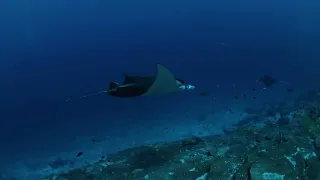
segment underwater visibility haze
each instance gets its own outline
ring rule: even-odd
[[[109,155],[123,150],[161,142],[167,143],[182,140],[183,149],[186,138],[196,138],[189,140],[204,143],[203,137],[214,135],[227,137],[243,124],[254,123],[241,121],[254,114],[263,120],[253,120],[260,123],[267,118],[282,116],[288,112],[288,106],[296,110],[295,100],[305,93],[320,88],[320,12],[320,1],[259,1],[247,0],[243,1],[227,0],[182,1],[112,0],[103,1],[91,0],[34,0],[28,1],[14,0],[0,2],[0,83],[0,140],[0,178],[5,179],[15,178],[33,180],[54,174],[64,172],[100,161],[107,161],[107,167],[112,166]],[[201,176],[210,177],[210,171],[197,175],[187,175],[191,180]],[[286,112],[280,112],[279,107],[286,103]],[[142,170],[150,167],[144,163]],[[216,152],[209,151],[210,158]],[[161,95],[152,97],[152,93]]]

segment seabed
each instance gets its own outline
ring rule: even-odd
[[[266,106],[262,109],[254,110],[250,109],[250,115],[229,129],[226,128],[223,135],[219,135],[200,137],[194,136],[177,141],[162,143],[158,143],[124,150],[110,155],[92,164],[86,165],[80,168],[74,169],[66,173],[53,174],[44,178],[46,180],[230,180],[307,180],[320,180],[320,90],[314,90],[295,98],[293,105],[286,105],[286,103]]]

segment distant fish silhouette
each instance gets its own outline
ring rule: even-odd
[[[78,157],[82,156],[83,152],[78,152],[76,156],[77,157]]]
[[[200,92],[200,96],[209,96],[209,93],[207,92]]]
[[[294,88],[287,88],[287,92],[289,93],[293,93],[294,92]]]
[[[274,85],[275,84],[279,82],[281,83],[288,84],[288,82],[284,81],[279,81],[276,79],[268,75],[266,75],[262,76],[259,80],[257,80],[258,83],[262,83],[267,89]]]
[[[259,79],[258,82],[263,84],[268,88],[272,86],[277,83],[277,80],[274,78],[268,75],[265,75]]]

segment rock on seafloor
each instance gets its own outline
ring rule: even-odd
[[[320,117],[320,101],[315,103],[313,97],[312,102],[305,99],[303,109],[294,108],[291,113],[286,109],[287,114],[282,114],[282,118],[286,118],[284,123],[279,124],[279,120],[271,121],[267,121],[268,117],[258,118],[262,120],[254,123],[263,124],[259,126],[248,121],[248,124],[241,124],[234,131],[221,135],[202,137],[191,137],[178,141],[153,144],[124,150],[110,155],[106,158],[95,163],[65,173],[57,174],[53,174],[44,178],[47,180],[230,180],[320,180],[320,123],[316,118]],[[293,116],[293,118],[287,119],[284,115]],[[301,107],[299,102],[304,98],[298,98],[299,103],[297,107]]]

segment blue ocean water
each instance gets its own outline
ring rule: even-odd
[[[56,171],[47,165],[57,159],[73,159],[76,166],[92,162],[107,154],[126,148],[154,142],[175,140],[194,135],[200,136],[221,133],[221,129],[230,126],[237,121],[245,108],[262,106],[266,103],[273,103],[287,101],[300,93],[319,86],[320,32],[320,15],[318,11],[320,3],[315,1],[237,1],[233,0],[175,1],[154,1],[138,0],[134,1],[60,0],[34,0],[28,1],[15,0],[0,2],[0,83],[0,140],[0,164],[6,176],[27,177],[32,180]],[[144,97],[125,99],[111,97],[106,94],[84,99],[76,99],[82,95],[107,89],[111,81],[122,81],[124,72],[140,75],[155,75],[157,62],[163,64],[176,76],[197,87],[195,91],[156,97]],[[252,88],[262,88],[255,81],[266,73],[287,84],[278,83],[271,91],[260,91],[252,92]],[[74,158],[78,151],[84,151],[84,157],[79,159]],[[296,92],[289,94],[285,91],[287,87],[294,88]],[[210,96],[199,96],[200,92],[208,92]],[[92,143],[92,138],[97,139],[98,143]],[[240,96],[244,93],[248,94],[246,98]],[[230,107],[234,113],[229,113]],[[76,98],[66,102],[70,98]]]

